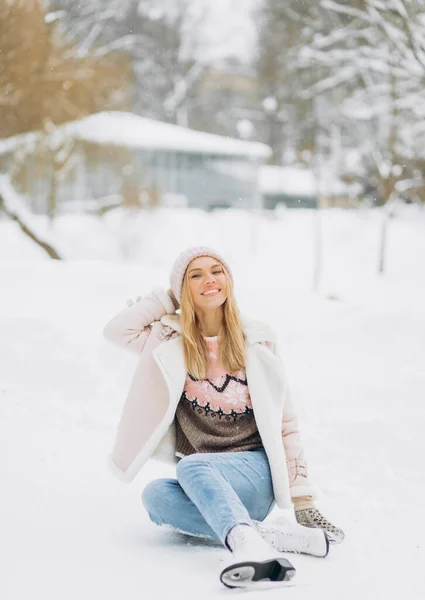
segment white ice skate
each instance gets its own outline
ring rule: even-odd
[[[319,557],[326,557],[329,551],[329,540],[327,534],[323,529],[317,528],[306,527],[296,522],[292,522],[280,515],[276,520],[267,523],[263,522],[254,521],[256,527],[263,539],[279,552],[288,552],[308,554]]]
[[[220,580],[228,588],[250,588],[261,589],[294,585],[293,578],[296,571],[291,563],[265,541],[255,528],[248,525],[237,525],[229,533],[226,540],[232,553],[230,564],[221,573]]]

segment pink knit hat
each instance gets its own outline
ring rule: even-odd
[[[170,286],[175,296],[179,303],[181,302],[181,298],[184,276],[187,268],[191,261],[200,256],[209,256],[217,259],[224,267],[233,284],[233,279],[232,274],[228,265],[221,255],[209,248],[199,246],[197,247],[192,247],[185,250],[181,253],[175,262],[170,275]]]

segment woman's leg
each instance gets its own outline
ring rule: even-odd
[[[142,499],[151,519],[158,524],[167,524],[178,530],[194,535],[199,535],[220,540],[224,543],[227,534],[234,525],[244,523],[252,525],[252,520],[262,521],[270,511],[274,503],[274,499],[271,476],[267,457],[264,450],[253,451],[195,454],[184,458],[177,464],[177,481],[168,479],[152,481],[144,490]]]
[[[207,538],[219,542],[218,538],[203,517],[197,508],[187,496],[176,479],[157,479],[150,482],[144,489],[142,493],[142,502],[149,515],[151,521],[158,525],[166,525],[179,532],[198,537]]]

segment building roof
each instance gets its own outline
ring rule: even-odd
[[[103,111],[62,125],[57,128],[71,137],[103,145],[110,145],[157,150],[169,150],[195,153],[250,157],[255,158],[268,158],[271,154],[271,148],[263,143],[242,141],[238,139],[193,130],[183,127],[142,117],[132,113],[113,111]],[[10,150],[20,143],[24,142],[26,136],[31,142],[38,133],[31,133],[0,141],[0,152]]]
[[[264,165],[260,169],[260,193],[268,195],[276,195],[281,194],[293,196],[304,196],[313,197],[317,195],[317,185],[312,171],[297,167],[288,167]]]

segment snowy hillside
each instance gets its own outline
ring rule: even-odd
[[[106,215],[103,222],[84,217],[62,216],[48,233],[68,262],[53,262],[23,237],[14,224],[0,219],[0,482],[0,598],[7,600],[82,600],[199,599],[238,593],[223,588],[217,579],[228,551],[161,530],[149,522],[140,501],[141,488],[154,477],[169,476],[173,470],[152,461],[130,487],[118,482],[106,471],[106,459],[137,358],[109,345],[101,336],[102,326],[133,297],[147,293],[154,284],[165,285],[172,260],[182,247],[203,242],[223,251],[235,268],[236,289],[243,311],[275,323],[300,419],[311,477],[319,489],[318,507],[346,532],[346,541],[323,559],[295,555],[289,557],[297,569],[297,586],[285,590],[253,593],[253,597],[286,597],[297,600],[420,599],[425,597],[423,576],[425,527],[423,516],[425,436],[425,214],[414,209],[403,212],[389,224],[387,275],[376,277],[380,212],[325,210],[320,215],[324,247],[321,292],[312,294],[314,217],[311,211],[287,211],[275,220],[234,212],[207,214],[197,212],[145,213],[138,220],[119,212]]]

